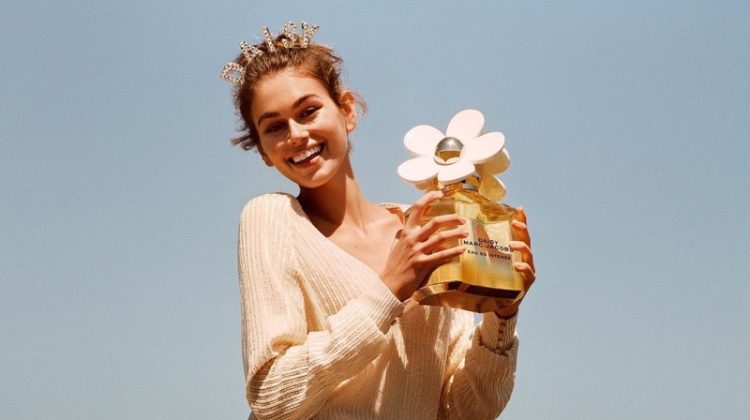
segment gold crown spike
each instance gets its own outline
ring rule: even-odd
[[[244,56],[245,56],[247,63],[249,63],[256,57],[264,54],[261,50],[255,46],[250,44],[245,41],[240,41],[240,47]]]
[[[282,41],[284,48],[294,48],[296,45],[296,35],[297,30],[296,26],[293,22],[289,22],[284,25],[283,29],[283,33],[285,37]]]
[[[263,31],[264,40],[269,52],[275,52],[276,48],[273,43],[273,39],[268,27],[264,27],[262,31]]]
[[[305,22],[301,22],[303,33],[303,40],[302,38],[301,48],[306,48],[308,45],[310,40],[319,27],[318,25],[309,25]]]
[[[284,35],[281,41],[284,49],[293,48],[307,48],[312,37],[319,27],[318,25],[309,25],[305,22],[301,22],[302,34],[298,34],[296,25],[292,22],[287,22],[282,29]],[[236,62],[230,62],[224,66],[221,72],[221,78],[234,84],[239,85],[243,82],[245,74],[245,68]],[[241,40],[240,48],[246,60],[245,66],[259,56],[265,54],[261,49],[254,45]],[[273,53],[279,49],[274,45],[272,36],[267,26],[262,28],[265,45],[267,46],[267,53]]]
[[[240,65],[234,62],[229,62],[231,63],[226,64],[222,70],[220,77],[225,80],[235,85],[239,85],[244,78],[244,68]]]

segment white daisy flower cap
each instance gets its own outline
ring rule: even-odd
[[[482,134],[485,120],[483,114],[477,110],[469,109],[458,112],[450,121],[445,133],[429,125],[418,125],[409,130],[404,137],[404,145],[413,158],[402,163],[397,170],[398,174],[404,181],[414,184],[420,189],[432,189],[459,182],[471,176],[480,175],[479,193],[495,201],[501,200],[505,193],[505,187],[494,175],[504,172],[509,167],[510,161],[509,156],[505,148],[505,136],[499,131]]]

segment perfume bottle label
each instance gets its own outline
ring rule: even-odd
[[[467,224],[469,236],[460,242],[466,249],[462,255],[452,261],[437,268],[429,277],[428,285],[458,281],[466,285],[510,291],[523,291],[523,283],[521,277],[513,270],[512,265],[518,258],[510,249],[507,243],[511,240],[510,221],[483,222],[476,219],[470,219]]]
[[[501,221],[486,223],[474,219],[470,221],[469,236],[461,242],[467,248],[462,257],[463,280],[475,285],[510,290],[522,290],[523,284],[513,270],[512,265],[514,261],[514,256],[508,244],[511,239],[510,221]]]

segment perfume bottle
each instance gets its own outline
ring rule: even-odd
[[[515,208],[498,202],[505,194],[504,186],[493,176],[509,167],[509,157],[504,148],[504,136],[498,132],[478,136],[485,120],[477,110],[460,111],[450,122],[445,136],[422,126],[415,127],[405,137],[406,148],[414,153],[416,143],[428,143],[428,147],[420,147],[421,153],[432,151],[432,156],[425,154],[406,162],[399,167],[399,175],[404,179],[415,184],[421,189],[441,189],[445,195],[431,204],[423,214],[421,223],[425,224],[438,215],[458,214],[466,220],[464,227],[470,235],[465,238],[445,243],[446,248],[462,245],[466,248],[463,254],[440,266],[431,273],[423,286],[411,297],[420,304],[452,307],[478,312],[487,312],[506,307],[521,299],[525,293],[523,278],[513,268],[513,264],[521,260],[520,253],[511,251],[508,243],[513,239],[511,224],[515,217]],[[431,133],[432,137],[424,141],[425,133]]]
[[[413,299],[423,305],[445,306],[464,309],[476,312],[488,312],[508,306],[522,298],[525,293],[523,279],[513,268],[513,263],[520,261],[520,254],[509,249],[508,242],[513,240],[510,225],[514,219],[515,209],[507,205],[493,202],[478,193],[477,180],[467,179],[460,182],[448,185],[443,188],[445,195],[431,204],[424,213],[421,223],[425,224],[437,216],[447,214],[458,214],[466,220],[465,227],[469,234],[466,238],[445,244],[446,248],[462,244],[466,249],[463,254],[440,266],[431,273],[426,282],[414,295]]]

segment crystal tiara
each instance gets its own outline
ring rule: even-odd
[[[318,25],[309,25],[305,22],[301,22],[302,34],[297,33],[297,26],[292,22],[288,22],[283,26],[282,31],[283,37],[281,40],[282,48],[286,49],[291,48],[307,48],[312,37],[319,27]],[[224,66],[219,77],[235,85],[240,85],[244,81],[245,71],[245,67],[235,62],[230,62]],[[250,44],[245,41],[241,41],[239,45],[242,53],[246,60],[246,65],[253,61],[257,57],[265,53],[255,45]],[[274,44],[272,35],[267,27],[263,27],[262,30],[264,41],[268,53],[275,53],[279,47]]]

